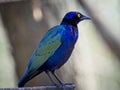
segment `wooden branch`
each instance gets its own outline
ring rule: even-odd
[[[30,87],[16,88],[0,88],[0,90],[74,90],[75,86],[74,84],[66,84],[66,85],[62,87],[52,86],[46,86],[34,87]]]

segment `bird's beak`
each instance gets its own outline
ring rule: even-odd
[[[81,19],[80,17],[81,21],[84,20],[88,19],[88,20],[92,19],[88,16],[86,16],[82,15]]]

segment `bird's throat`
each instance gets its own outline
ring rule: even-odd
[[[73,27],[77,27],[77,23],[76,23],[73,21],[69,20],[65,18],[64,18],[61,23],[61,25],[72,25]]]

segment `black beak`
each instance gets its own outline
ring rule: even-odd
[[[80,19],[81,21],[84,20],[88,19],[88,20],[92,19],[88,16],[86,16],[82,15]]]

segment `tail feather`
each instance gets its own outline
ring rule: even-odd
[[[23,87],[28,80],[26,79],[29,78],[27,73],[25,73],[21,78],[18,83],[18,87]]]
[[[24,76],[19,80],[18,85],[18,87],[23,87],[28,80],[24,77],[26,76]]]
[[[29,74],[25,73],[19,81],[18,83],[18,87],[24,87],[25,84],[34,77],[40,73],[42,73],[40,71],[36,71],[31,74]]]

